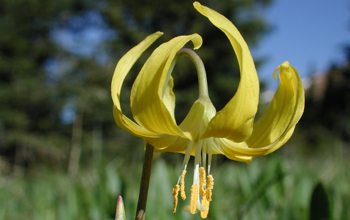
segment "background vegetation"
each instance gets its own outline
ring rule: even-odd
[[[239,78],[238,67],[226,37],[193,9],[191,1],[145,0],[141,1],[43,0],[0,0],[0,219],[114,219],[116,196],[123,195],[128,219],[133,218],[136,207],[143,155],[142,140],[134,137],[116,126],[112,114],[112,101],[110,97],[110,83],[114,68],[121,56],[151,33],[161,30],[166,34],[154,44],[162,43],[180,34],[200,33],[204,40],[204,45],[198,53],[206,65],[211,97],[218,110],[234,95]],[[349,62],[344,66],[332,66],[323,78],[322,85],[315,84],[308,90],[305,113],[292,139],[283,148],[269,156],[257,158],[249,165],[228,160],[222,156],[214,157],[213,171],[215,179],[214,198],[208,219],[350,219],[349,151],[350,131],[350,67]],[[178,214],[173,216],[171,191],[181,171],[182,155],[172,154],[156,154],[152,173],[146,219],[200,219],[179,209]],[[251,47],[258,46],[260,37],[269,32],[270,26],[263,19],[262,10],[271,4],[271,0],[248,0],[230,1],[200,1],[225,15],[236,25]],[[174,70],[176,101],[176,115],[178,122],[183,119],[197,95],[197,80],[193,65],[184,58]],[[131,116],[129,105],[130,88],[139,70],[154,47],[142,56],[126,80],[122,92],[122,106],[127,115]],[[350,62],[350,50],[346,49],[345,54]],[[258,67],[264,60],[255,60]],[[184,203],[180,202],[179,207],[184,207]]]

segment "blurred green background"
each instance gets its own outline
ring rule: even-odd
[[[193,9],[192,1],[145,0],[141,1],[45,0],[0,0],[0,219],[10,220],[15,219],[114,219],[117,196],[123,195],[128,219],[133,219],[136,208],[144,152],[142,140],[117,127],[112,117],[112,101],[110,95],[110,84],[115,65],[122,55],[154,31],[161,31],[165,34],[141,57],[126,79],[122,92],[122,109],[131,118],[129,103],[130,88],[137,74],[152,50],[159,44],[179,35],[198,33],[204,38],[204,45],[198,52],[207,69],[211,100],[219,111],[235,93],[239,79],[237,61],[226,37]],[[350,128],[350,67],[348,62],[342,65],[332,65],[324,75],[311,78],[312,85],[306,92],[306,107],[305,112],[291,140],[275,153],[254,159],[251,165],[228,160],[223,156],[214,156],[212,172],[216,181],[208,219],[350,219],[350,162],[349,158]],[[183,155],[165,153],[155,155],[146,215],[146,219],[200,219],[199,215],[192,215],[181,210],[186,202],[180,201],[177,215],[172,215],[172,188],[176,183],[181,170]],[[259,12],[273,3],[269,0],[248,0],[228,1],[200,1],[205,5],[217,10],[231,20],[241,32],[251,48],[257,47],[261,38],[272,29]],[[193,64],[187,59],[181,59],[174,71],[177,122],[181,122],[198,95],[197,78]],[[344,47],[346,59],[350,61],[350,48]],[[261,102],[259,116],[267,104]],[[191,184],[191,168],[186,183]],[[264,62],[255,59],[257,68]],[[262,82],[261,91],[267,87]]]

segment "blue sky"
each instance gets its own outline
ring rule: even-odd
[[[325,72],[331,64],[335,62],[340,63],[344,62],[345,55],[342,50],[343,45],[350,42],[350,1],[342,0],[275,0],[271,6],[264,13],[265,18],[275,29],[263,39],[258,48],[254,49],[253,56],[269,58],[266,62],[258,71],[260,79],[265,80],[269,82],[269,88],[277,88],[278,82],[273,79],[272,74],[275,68],[284,61],[287,60],[297,69],[302,77],[307,77],[311,70],[315,70],[319,73]]]
[[[268,87],[272,89],[276,89],[278,85],[278,81],[274,80],[272,74],[275,68],[284,61],[288,60],[299,72],[301,76],[305,78],[313,70],[320,74],[325,72],[333,62],[343,63],[345,56],[342,50],[345,44],[350,44],[350,0],[274,0],[272,4],[267,9],[263,11],[263,17],[272,25],[273,30],[260,41],[260,45],[252,50],[253,57],[258,58],[268,58],[262,67],[258,69],[260,79],[269,82]],[[78,16],[69,23],[66,28],[52,30],[52,36],[53,40],[69,51],[76,54],[90,57],[97,53],[98,60],[103,57],[102,62],[106,61],[104,54],[98,53],[100,43],[107,40],[112,40],[116,37],[116,33],[108,29],[102,20],[101,15],[94,11],[90,11],[80,17]],[[72,33],[70,29],[76,29],[81,31]],[[84,18],[87,22],[88,26],[83,22]]]

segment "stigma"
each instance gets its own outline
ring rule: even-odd
[[[212,146],[208,144],[211,138],[208,138],[203,140],[196,140],[188,143],[186,153],[184,159],[182,171],[177,183],[173,189],[174,203],[173,214],[177,214],[176,213],[178,202],[178,196],[180,192],[181,200],[186,200],[185,183],[185,176],[187,172],[187,166],[194,146],[195,161],[194,166],[193,183],[190,190],[190,199],[189,205],[184,206],[184,210],[192,214],[196,214],[198,210],[203,219],[207,218],[209,211],[209,206],[212,199],[212,192],[214,184],[214,178],[210,173],[212,154]],[[207,156],[208,158],[208,165],[207,162]]]

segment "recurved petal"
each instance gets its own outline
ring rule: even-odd
[[[274,76],[277,80],[276,71],[279,70],[280,84],[278,89],[273,99],[264,113],[258,121],[254,125],[254,131],[251,137],[246,141],[250,148],[260,148],[268,145],[270,149],[268,152],[269,153],[277,149],[289,139],[295,127],[302,115],[304,110],[305,100],[304,89],[299,75],[296,69],[287,61],[284,61],[274,72]]]
[[[148,130],[140,126],[125,116],[122,112],[120,101],[120,94],[123,82],[126,76],[136,61],[141,55],[156,39],[160,37],[164,33],[156,32],[148,37],[140,43],[125,54],[120,60],[117,65],[112,79],[111,88],[111,94],[114,105],[113,108],[113,114],[116,122],[118,126],[126,130],[132,134],[141,137],[159,137],[160,135],[154,132]]]
[[[286,61],[278,67],[276,69],[274,73],[275,79],[276,77],[275,72],[280,69],[280,85],[273,99],[264,113],[261,117],[254,125],[254,131],[251,137],[247,141],[240,143],[236,143],[226,139],[219,139],[222,150],[227,157],[237,156],[252,156],[254,157],[268,154],[276,150],[288,141],[292,134],[298,121],[299,121],[303,113],[305,100],[304,99],[304,89],[299,75],[295,68],[293,67]]]
[[[220,110],[210,122],[202,138],[211,137],[220,137],[227,138],[233,141],[240,142],[247,140],[250,136],[252,134],[253,128],[254,117],[257,111],[259,96],[259,82],[254,63],[248,47],[242,36],[237,29],[227,18],[215,11],[207,7],[203,6],[199,3],[195,1],[194,6],[201,14],[205,16],[217,27],[226,34],[236,54],[240,68],[241,77],[237,92],[234,96],[221,111]]]
[[[202,43],[202,38],[197,34],[186,36],[179,36],[159,46],[151,55],[144,65],[135,81],[131,93],[131,108],[135,121],[143,127],[155,133],[179,136],[188,139],[193,139],[190,133],[182,131],[176,123],[174,116],[174,106],[175,96],[173,95],[172,88],[173,84],[171,76],[171,65],[177,52],[188,42],[192,41],[195,49],[199,48]]]

